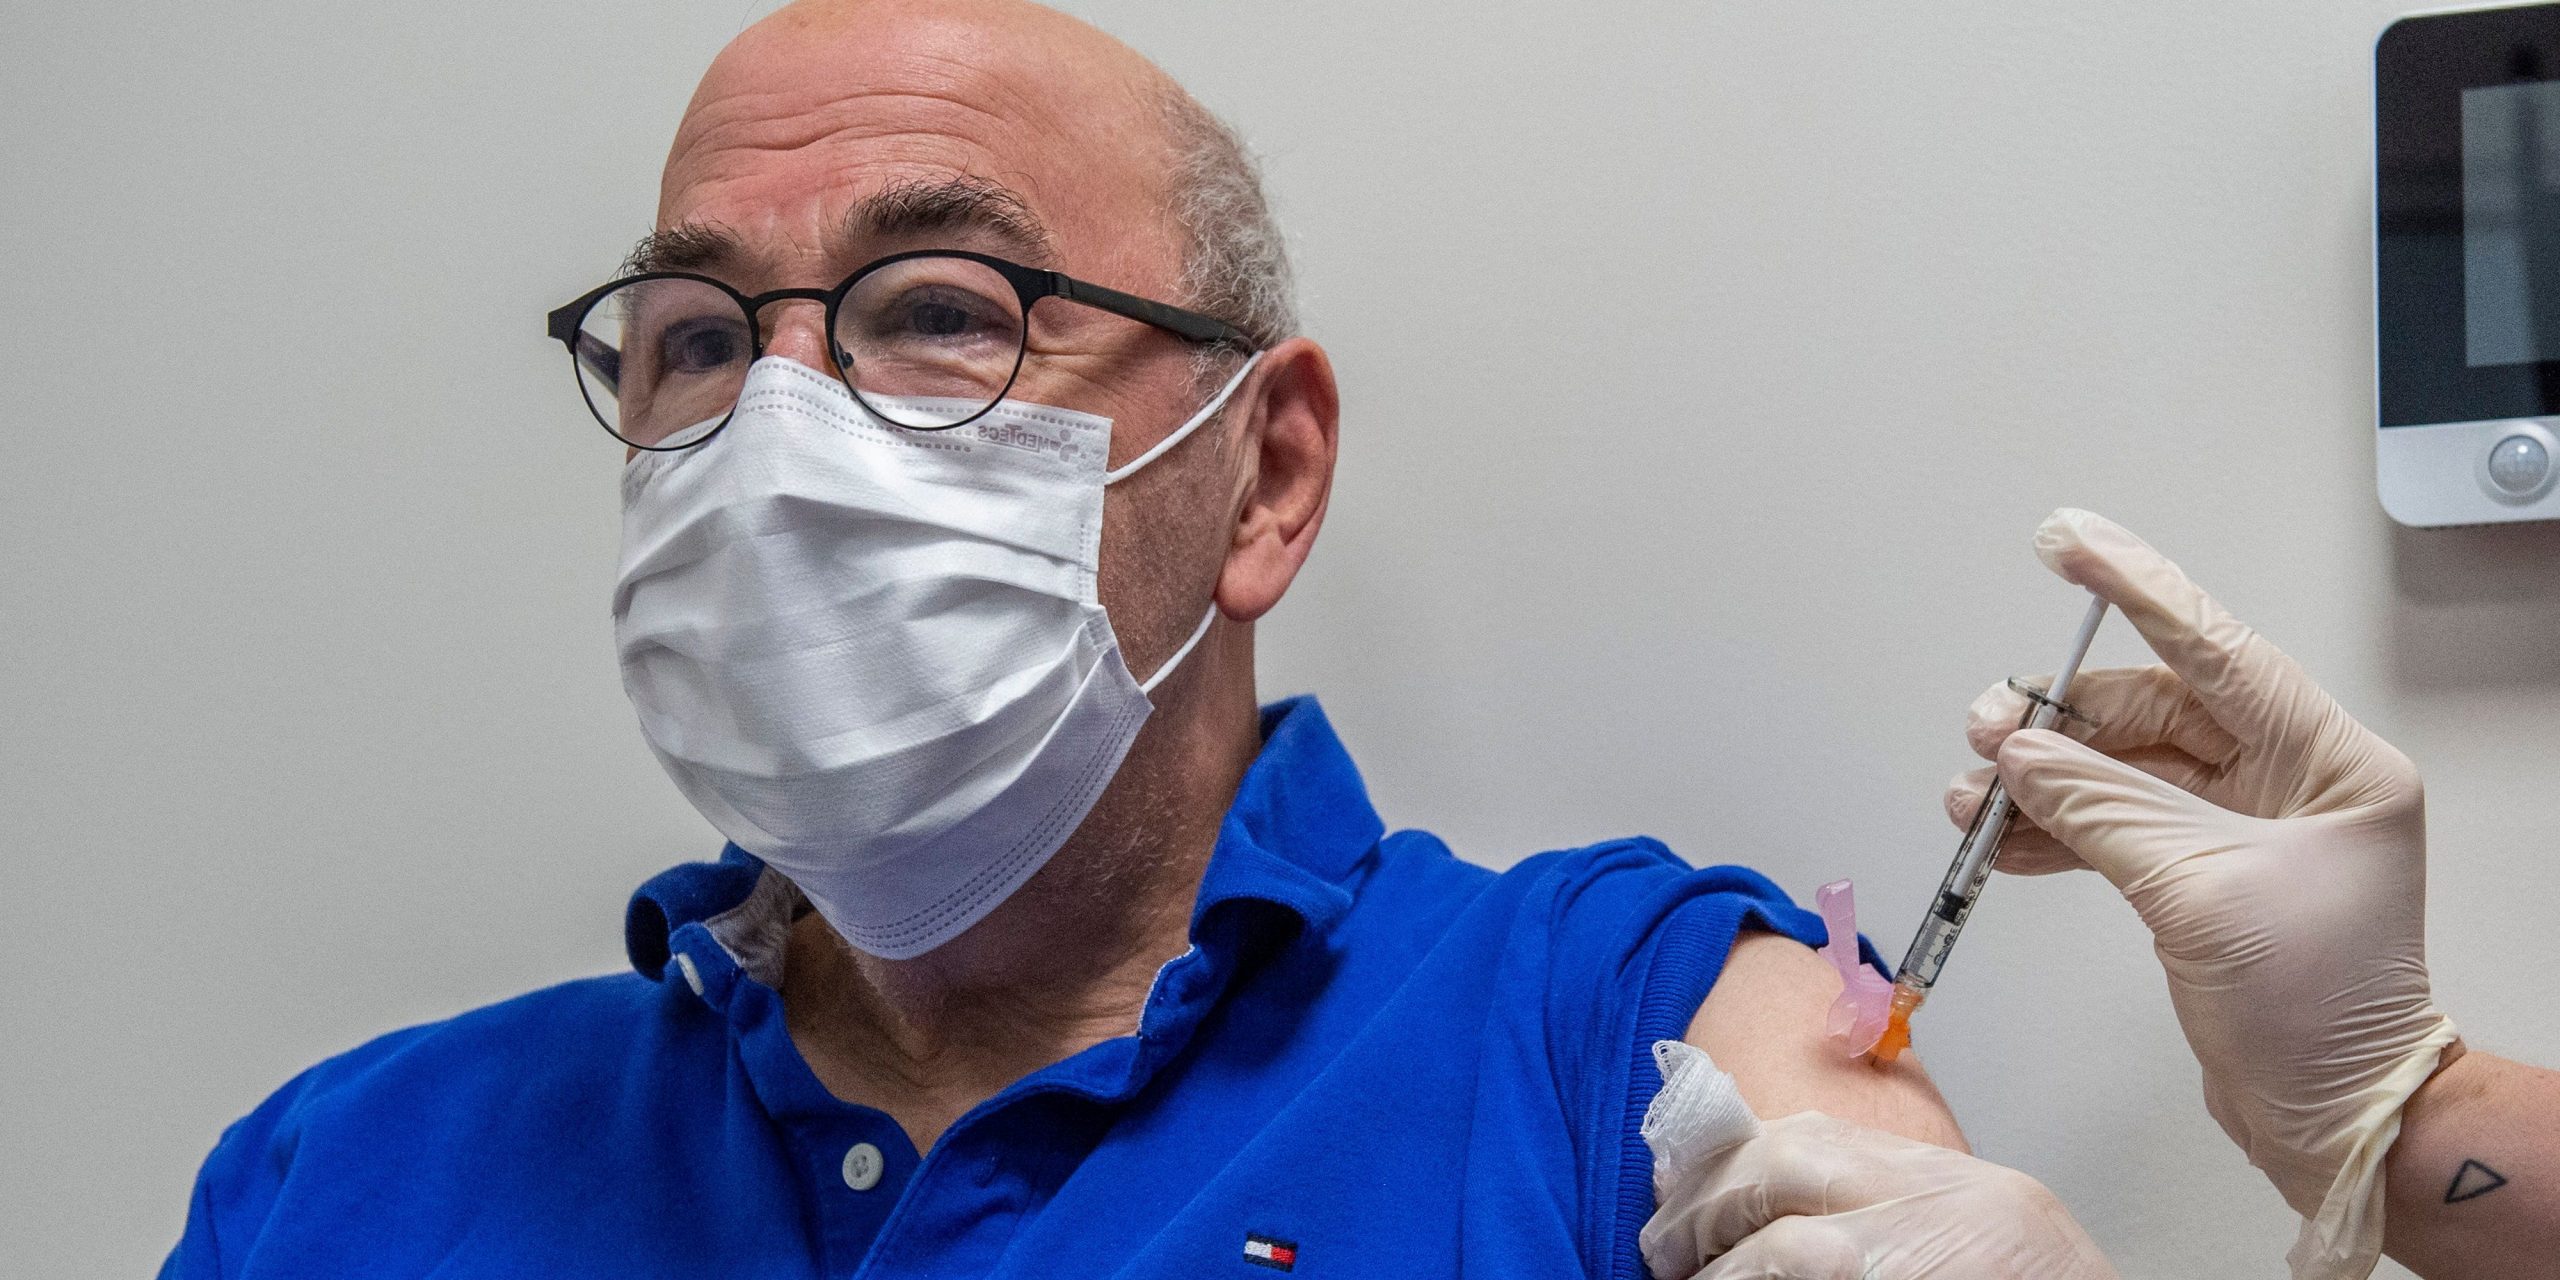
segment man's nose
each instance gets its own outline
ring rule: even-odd
[[[759,318],[765,334],[764,354],[782,356],[830,377],[841,377],[832,358],[832,343],[828,340],[824,305],[815,299],[792,298],[775,301],[767,306]]]

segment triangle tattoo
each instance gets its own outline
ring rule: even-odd
[[[2451,1204],[2474,1199],[2506,1185],[2508,1179],[2477,1160],[2466,1159],[2458,1169],[2445,1194],[2444,1203]]]

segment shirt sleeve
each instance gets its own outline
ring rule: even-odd
[[[275,1139],[310,1082],[308,1071],[270,1096],[257,1110],[228,1127],[198,1172],[182,1236],[160,1270],[160,1280],[223,1280],[236,1274],[237,1263],[274,1201],[290,1163],[289,1144],[281,1148]],[[225,1241],[229,1241],[232,1265],[227,1269]]]
[[[206,1178],[201,1172],[193,1189],[183,1234],[159,1270],[159,1280],[211,1280],[222,1275],[220,1252],[214,1232]]]
[[[1657,1040],[1680,1039],[1711,990],[1737,937],[1751,928],[1819,947],[1829,934],[1819,916],[1798,906],[1773,882],[1751,869],[1727,865],[1693,869],[1656,840],[1637,838],[1574,852],[1553,864],[1558,896],[1547,923],[1552,932],[1547,1019],[1560,1103],[1579,1131],[1586,1227],[1584,1247],[1591,1274],[1616,1280],[1645,1280],[1636,1238],[1652,1209],[1652,1157],[1641,1135],[1641,1118],[1662,1084],[1651,1050]]]
[[[389,1035],[304,1071],[269,1096],[259,1107],[227,1128],[198,1172],[182,1234],[161,1267],[160,1280],[226,1280],[239,1275],[292,1169],[296,1139],[311,1108],[325,1098],[333,1083],[391,1053],[428,1028],[414,1028]]]

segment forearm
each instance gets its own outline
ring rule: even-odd
[[[2412,1097],[2385,1166],[2387,1181],[2385,1252],[2428,1280],[2547,1275],[2560,1255],[2560,1074],[2473,1051],[2445,1067]]]

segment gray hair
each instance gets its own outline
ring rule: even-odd
[[[1259,346],[1264,349],[1298,333],[1294,282],[1284,239],[1265,194],[1259,165],[1238,134],[1179,87],[1167,85],[1161,106],[1172,153],[1170,182],[1172,215],[1185,236],[1185,260],[1180,286],[1187,306],[1238,326]],[[1204,377],[1233,367],[1226,351],[1208,350],[1200,363]]]

